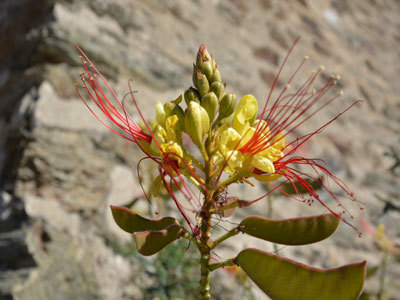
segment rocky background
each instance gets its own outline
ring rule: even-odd
[[[393,247],[400,244],[400,124],[400,66],[400,3],[396,0],[301,0],[295,1],[251,0],[179,0],[175,1],[139,0],[74,0],[62,1],[40,0],[2,0],[0,7],[0,299],[30,300],[65,299],[194,299],[197,277],[195,261],[184,243],[167,249],[167,254],[145,259],[134,253],[127,236],[114,227],[108,205],[135,203],[136,209],[147,212],[147,205],[137,181],[136,165],[141,156],[137,149],[103,127],[88,111],[78,97],[74,86],[82,69],[75,44],[83,48],[122,96],[128,91],[127,82],[131,78],[141,108],[146,116],[152,116],[155,102],[174,99],[191,84],[192,63],[199,45],[204,42],[219,64],[223,79],[229,90],[241,95],[252,92],[258,100],[265,99],[278,68],[296,37],[302,36],[289,60],[279,84],[283,84],[305,54],[311,57],[300,79],[322,63],[326,67],[325,78],[333,73],[342,75],[339,87],[345,95],[298,130],[301,135],[333,117],[356,99],[364,100],[312,141],[305,150],[309,156],[323,157],[335,173],[345,180],[365,207],[362,212],[355,203],[345,202],[345,206],[355,215],[354,225],[365,231],[361,239],[351,227],[343,225],[331,239],[308,247],[280,248],[278,253],[317,267],[332,267],[367,259],[369,267],[379,266],[378,271],[368,279],[365,288],[371,295],[379,291],[384,253],[377,247],[371,234],[378,224],[384,224]],[[267,299],[256,286],[218,270],[213,277],[218,282],[217,299]],[[306,207],[293,201],[275,196],[273,204],[275,217],[292,217],[326,212],[320,206]],[[400,264],[394,255],[389,255],[385,275],[384,299],[400,299]],[[237,238],[223,252],[225,256],[233,255],[245,245],[273,249],[255,240]],[[268,215],[268,207],[266,201],[245,214],[263,211]],[[246,198],[262,193],[262,187],[245,190]],[[162,205],[173,212],[173,206],[167,201]]]

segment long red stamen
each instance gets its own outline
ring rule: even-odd
[[[152,139],[151,135],[144,132],[136,123],[128,113],[116,94],[109,84],[82,50],[76,45],[77,48],[86,60],[81,59],[87,75],[87,78],[83,73],[81,76],[84,88],[90,98],[105,116],[114,124],[129,136],[120,133],[113,129],[108,125],[91,109],[86,101],[79,92],[79,88],[76,88],[79,96],[95,117],[108,128],[119,135],[130,141],[137,143],[139,141],[143,141],[147,143],[150,143]],[[123,112],[123,115],[119,111],[111,102],[105,94],[98,79],[100,78],[119,105]],[[90,67],[87,65],[86,61],[89,61]]]

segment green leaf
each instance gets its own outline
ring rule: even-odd
[[[167,217],[157,220],[151,220],[143,217],[139,215],[124,207],[114,206],[110,206],[111,208],[113,217],[118,226],[123,230],[129,233],[141,232],[145,231],[154,230],[160,230],[164,229],[173,224],[178,224],[177,220],[171,217]]]
[[[235,260],[239,265],[256,284],[269,296],[273,299],[280,300],[339,300],[356,300],[361,291],[365,277],[365,262],[350,265],[346,265],[335,269],[322,270],[306,266],[288,259],[279,257],[256,249],[246,249],[241,251]]]
[[[273,220],[254,216],[246,218],[240,223],[241,231],[249,235],[268,241],[280,244],[289,245],[303,245],[318,242],[328,237],[334,233],[340,222],[340,217],[332,214],[325,214],[323,215],[316,216],[278,220]]]
[[[158,252],[171,243],[181,237],[183,230],[181,226],[174,224],[165,229],[158,231],[151,231],[136,233],[134,234],[134,238],[135,242],[138,252],[145,256],[149,256],[154,254]]]

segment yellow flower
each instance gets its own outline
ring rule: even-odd
[[[257,180],[266,181],[274,180],[282,176],[276,174],[273,162],[285,156],[282,151],[285,146],[285,142],[282,134],[278,134],[272,137],[267,123],[262,120],[256,120],[258,109],[257,101],[252,95],[247,95],[242,98],[235,111],[232,123],[232,125],[225,125],[221,128],[221,132],[217,143],[219,151],[227,162],[226,172],[230,174],[240,171],[249,171]]]

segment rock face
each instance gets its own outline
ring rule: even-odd
[[[312,57],[300,77],[304,78],[312,68],[324,63],[326,77],[332,73],[341,75],[340,87],[345,95],[300,128],[298,134],[304,134],[336,115],[356,99],[363,99],[364,103],[355,107],[315,138],[304,150],[308,155],[324,158],[335,173],[345,180],[366,208],[362,213],[351,203],[344,204],[355,216],[374,226],[384,223],[393,245],[400,243],[400,172],[396,165],[400,151],[400,85],[396,82],[400,75],[398,49],[400,45],[400,6],[397,1],[369,1],[313,0],[291,1],[255,0],[154,1],[126,0],[107,1],[5,0],[0,3],[0,210],[0,299],[36,300],[59,299],[145,299],[145,290],[154,287],[152,264],[130,253],[129,237],[115,230],[107,205],[133,203],[145,214],[149,210],[136,176],[136,165],[142,156],[138,150],[107,129],[93,117],[78,97],[74,84],[82,71],[78,52],[73,45],[78,44],[112,83],[121,98],[128,90],[127,81],[131,78],[138,102],[145,116],[151,117],[156,102],[174,99],[190,85],[193,59],[199,45],[205,43],[218,62],[223,78],[229,89],[241,96],[250,92],[258,99],[265,99],[279,66],[296,37],[302,36],[288,60],[278,84],[282,86],[306,54]],[[367,233],[360,240],[353,229],[343,226],[332,240],[310,247],[281,249],[279,254],[295,258],[318,267],[332,267],[366,258],[371,266],[381,264],[382,253],[374,246],[372,237]],[[275,218],[326,212],[320,207],[305,208],[289,199],[274,200]],[[393,259],[386,270],[387,291],[393,299],[400,299],[400,265]],[[238,239],[222,254],[232,255],[243,245],[255,245],[258,241]],[[367,291],[378,291],[379,285],[376,275],[366,285]],[[266,299],[256,288],[252,287],[257,299]],[[257,187],[244,192],[259,194],[263,188]],[[250,213],[268,209],[265,202]],[[225,299],[222,293],[218,299]]]

